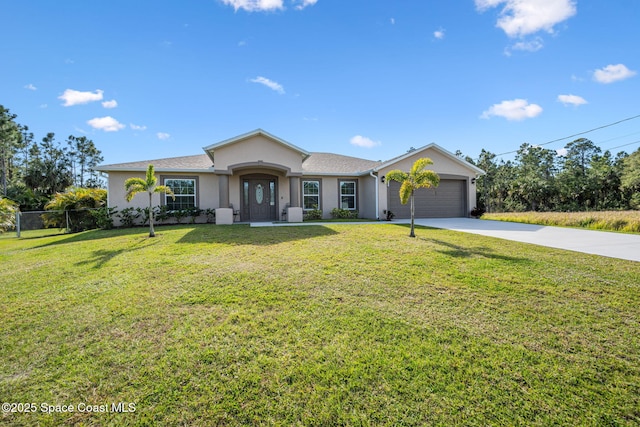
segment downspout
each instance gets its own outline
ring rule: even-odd
[[[376,216],[376,220],[379,220],[379,193],[378,176],[374,175],[373,171],[369,171],[369,175],[374,178],[375,182],[375,200]]]

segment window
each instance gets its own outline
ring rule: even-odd
[[[356,181],[342,181],[339,183],[340,193],[340,208],[348,210],[356,210]]]
[[[303,181],[303,210],[311,210],[320,209],[320,181]]]
[[[173,178],[171,179],[166,178],[163,184],[172,189],[175,196],[175,201],[170,195],[165,195],[165,204],[169,210],[176,210],[192,208],[196,206],[196,179]]]

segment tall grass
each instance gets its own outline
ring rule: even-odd
[[[586,212],[533,212],[485,213],[481,219],[485,219],[516,222],[534,224],[554,226],[576,227],[600,230],[625,232],[636,233],[640,233],[640,211],[590,211]]]

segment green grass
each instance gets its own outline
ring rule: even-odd
[[[449,231],[417,227],[417,239],[409,239],[407,226],[389,224],[331,225],[254,229],[247,226],[188,225],[158,228],[158,238],[148,239],[146,229],[103,231],[25,239],[0,239],[0,401],[58,405],[135,403],[134,413],[1,414],[1,425],[356,425],[474,425],[638,425],[640,421],[640,291],[638,281],[640,264]]]
[[[597,211],[575,212],[518,212],[496,213],[487,213],[483,214],[482,219],[498,220],[543,225],[585,228],[598,230],[634,233],[640,233],[640,211]]]

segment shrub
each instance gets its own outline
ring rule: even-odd
[[[331,214],[332,218],[337,219],[357,219],[359,214],[357,210],[350,210],[338,208],[334,208],[333,210],[332,208]]]
[[[15,223],[16,215],[18,211],[18,205],[11,200],[4,198],[0,197],[0,233],[4,232],[8,229],[15,227]]]
[[[481,217],[485,212],[486,211],[482,208],[475,207],[470,211],[470,215],[473,217]]]
[[[310,210],[304,211],[303,218],[304,221],[314,220],[318,220],[322,219],[323,215],[323,214],[322,210],[316,208]]]
[[[106,205],[107,191],[103,189],[93,189],[74,187],[64,193],[56,193],[55,197],[44,208],[49,211],[43,215],[45,226],[52,226],[65,229],[65,225],[71,232],[76,232],[96,228],[98,228],[95,218],[91,213],[92,209],[102,208]]]
[[[113,217],[116,213],[116,208],[110,208],[105,206],[97,210],[88,211],[92,215],[97,226],[102,229],[112,229],[114,225],[113,224]]]
[[[138,218],[141,218],[141,225],[148,225],[150,217],[149,212],[149,207],[141,208],[139,207],[135,208],[135,209],[138,214]]]
[[[161,206],[156,206],[153,211],[154,218],[156,223],[161,224],[168,220],[170,216],[169,209],[166,204]]]
[[[136,211],[136,209],[132,207],[128,207],[120,211],[117,215],[120,219],[121,223],[121,226],[126,227],[134,227],[136,219],[140,216],[140,213]]]
[[[181,224],[182,219],[188,216],[188,211],[185,209],[180,209],[176,210],[170,211],[170,215],[176,219],[177,224]]]
[[[196,219],[199,215],[200,216],[203,211],[199,208],[197,207],[194,207],[186,209],[186,214],[190,219],[190,223],[195,225]]]
[[[207,219],[206,220],[207,223],[214,223],[215,221],[215,209],[209,208],[207,210],[206,208],[204,212],[205,214]]]

